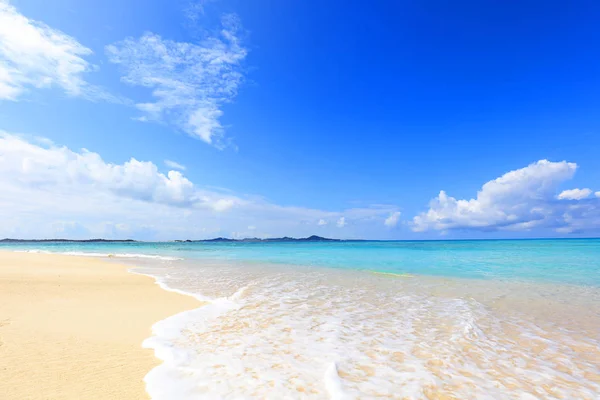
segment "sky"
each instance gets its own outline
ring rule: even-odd
[[[599,2],[497,1],[333,1],[142,0],[0,0],[0,238],[99,238],[153,240],[295,236],[315,235],[351,239],[475,239],[600,236],[600,6]]]

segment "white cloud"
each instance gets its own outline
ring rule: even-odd
[[[198,44],[168,40],[154,33],[147,33],[138,39],[130,38],[106,47],[106,52],[111,62],[121,65],[124,72],[122,79],[126,83],[151,89],[154,100],[136,104],[137,108],[145,114],[143,118],[147,120],[165,121],[174,125],[191,136],[219,147],[223,147],[224,128],[220,121],[222,114],[221,106],[234,100],[243,78],[241,63],[247,55],[247,49],[243,47],[238,36],[241,26],[236,16],[230,14],[222,17],[222,28],[218,36],[206,38]]]
[[[314,233],[314,221],[339,219],[338,224],[346,225],[347,218],[353,225],[343,232],[347,236],[362,237],[382,221],[396,206],[377,206],[336,211],[330,211],[273,204],[259,197],[241,197],[224,190],[208,190],[191,181],[178,171],[162,174],[154,163],[133,158],[121,163],[108,162],[99,154],[86,150],[75,151],[39,137],[24,137],[0,131],[0,237],[53,237],[60,236],[73,238],[96,237],[160,240],[230,236],[234,233],[263,237],[272,236],[308,236]],[[334,230],[322,232],[336,237]],[[251,228],[261,226],[260,233]]]
[[[185,171],[186,169],[187,168],[183,165],[171,160],[164,160],[164,164],[169,168],[178,170]]]
[[[400,215],[401,217],[401,212],[397,211],[392,213],[391,213],[388,218],[385,219],[384,224],[389,227],[395,227],[399,221]]]
[[[337,227],[342,228],[347,225],[345,217],[340,217],[336,223]]]
[[[93,100],[98,99],[117,102],[127,102],[105,92],[101,88],[88,84],[83,77],[85,73],[90,71],[94,68],[84,57],[92,55],[92,51],[78,42],[76,39],[48,26],[41,22],[29,19],[21,14],[6,0],[0,0],[0,100],[17,100],[25,92],[32,88],[43,88],[58,87],[71,96],[80,96]]]
[[[595,196],[598,198],[600,198],[600,191],[596,191],[598,192],[595,192]]]
[[[323,219],[319,219],[318,224],[318,226],[323,226],[327,225],[327,221],[326,221]]]
[[[589,188],[581,189],[576,188],[576,189],[565,190],[558,195],[557,198],[563,200],[580,200],[586,198],[590,196],[592,192]]]
[[[166,175],[159,172],[157,166],[150,162],[139,161],[133,158],[122,164],[106,163],[99,154],[85,150],[78,152],[54,145],[44,146],[31,143],[17,136],[0,132],[0,171],[8,183],[25,185],[55,192],[77,190],[87,190],[111,194],[120,197],[173,206],[195,207],[206,206],[218,211],[223,211],[235,205],[240,199],[224,198],[217,198],[196,188],[194,184],[177,171],[169,171]]]
[[[191,22],[196,23],[200,17],[204,15],[204,11],[206,3],[216,0],[200,0],[198,1],[190,1],[184,9],[184,14]]]
[[[459,200],[441,191],[438,197],[431,201],[429,210],[414,217],[413,224],[413,231],[424,231],[431,230],[446,231],[460,229],[501,230],[511,230],[515,231],[535,229],[551,229],[561,232],[585,231],[598,228],[600,220],[600,205],[598,201],[589,201],[582,199],[577,205],[556,200],[557,189],[562,183],[572,178],[577,168],[575,163],[542,160],[523,168],[509,172],[494,180],[485,183],[475,199]]]

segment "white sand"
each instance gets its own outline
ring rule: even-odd
[[[127,273],[127,267],[89,258],[55,255],[0,252],[0,398],[4,400],[47,399],[147,399],[143,379],[147,372],[159,363],[152,351],[141,347],[142,341],[150,335],[153,323],[175,313],[200,306],[193,298],[162,290],[148,277]]]

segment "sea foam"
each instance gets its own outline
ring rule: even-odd
[[[230,297],[213,299],[197,294],[169,287],[157,276],[142,273],[132,270],[131,272],[153,277],[158,285],[165,290],[193,297],[205,304],[196,309],[182,312],[155,323],[152,328],[153,335],[142,343],[142,347],[153,349],[157,358],[162,359],[162,364],[156,367],[148,373],[144,379],[146,383],[146,388],[152,399],[164,400],[179,399],[197,399],[199,394],[197,390],[198,383],[202,378],[194,374],[189,365],[193,359],[192,349],[184,346],[175,346],[174,344],[185,338],[185,330],[191,325],[201,329],[203,321],[214,319],[227,312],[242,307],[239,298],[247,288],[243,287]]]
[[[109,258],[129,258],[150,259],[168,261],[172,261],[183,260],[183,258],[149,254],[133,253],[106,253],[96,252],[74,251],[54,251],[38,249],[28,249],[26,250],[14,250],[14,252],[45,254],[56,254],[72,256],[94,257]]]

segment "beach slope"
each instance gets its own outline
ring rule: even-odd
[[[21,253],[0,251],[0,396],[3,400],[46,399],[147,399],[143,379],[147,372],[159,363],[152,351],[141,347],[142,341],[151,335],[152,324],[173,314],[200,306],[195,299],[160,289],[150,277],[127,273],[127,267],[98,259],[56,255]]]

